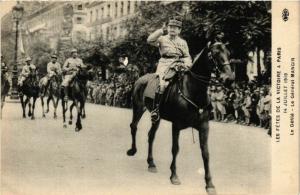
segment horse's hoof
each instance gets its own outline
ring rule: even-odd
[[[75,130],[75,132],[79,132],[82,128],[76,127]]]
[[[86,117],[85,113],[83,116],[82,114],[82,119],[85,119]]]
[[[130,156],[134,156],[136,154],[137,150],[138,149],[133,148],[135,149],[130,149],[127,151],[127,155]]]
[[[72,121],[70,119],[69,124],[70,125],[72,125]]]
[[[45,116],[47,115],[43,114],[43,118],[47,117]]]
[[[174,185],[180,185],[181,183],[178,177],[176,176],[174,176],[170,178],[171,183]]]
[[[54,119],[57,119],[57,117],[58,116],[54,115]]]
[[[26,118],[25,114],[24,116],[23,114],[23,118]]]
[[[63,127],[66,128],[67,128],[67,124],[63,124]]]
[[[216,195],[217,194],[215,188],[216,187],[206,187],[206,191],[208,195]]]
[[[154,165],[148,167],[148,171],[152,173],[157,173],[157,169],[155,165],[153,166]]]
[[[28,117],[31,117],[31,113],[28,113]]]
[[[35,118],[36,117],[31,117],[31,120],[34,120]]]

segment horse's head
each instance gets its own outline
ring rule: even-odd
[[[214,42],[216,43],[209,44],[208,47],[208,55],[210,59],[214,66],[215,66],[216,70],[220,72],[220,77],[223,82],[227,81],[231,81],[234,80],[235,76],[231,69],[230,62],[230,53],[225,44],[221,42]]]

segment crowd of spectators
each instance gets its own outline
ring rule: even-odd
[[[231,85],[226,87],[217,81],[212,83],[208,88],[208,94],[210,98],[212,106],[211,119],[215,121],[224,122],[232,122],[243,125],[261,127],[267,129],[269,134],[271,133],[271,91],[270,82],[267,78],[265,82],[258,81],[242,82],[236,82]],[[89,99],[92,103],[123,108],[132,108],[132,92],[135,80],[140,76],[137,72],[132,78],[132,73],[125,72],[121,73],[114,73],[111,77],[104,81],[100,80],[92,82],[88,85],[89,93]]]
[[[226,88],[222,85],[216,82],[210,85],[208,91],[212,106],[212,119],[216,121],[225,122],[232,122],[237,123],[242,125],[253,126],[258,126],[267,129],[269,134],[271,133],[271,86],[268,84],[263,85],[259,85],[254,81],[252,82],[247,82],[235,83],[231,86]]]

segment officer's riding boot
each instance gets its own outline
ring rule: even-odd
[[[159,109],[161,100],[163,93],[159,92],[156,92],[155,94],[154,103],[153,101],[154,106],[153,104],[154,109],[151,112],[151,118],[152,122],[157,122],[160,118]]]
[[[68,99],[68,86],[65,86],[64,89],[64,101],[66,101],[67,103]]]

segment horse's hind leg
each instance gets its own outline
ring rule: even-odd
[[[128,150],[127,153],[128,156],[133,156],[137,152],[136,143],[136,137],[137,127],[138,123],[142,116],[145,110],[144,111],[143,106],[133,106],[133,114],[132,121],[130,125],[131,131],[132,140],[132,144],[131,149]]]
[[[75,103],[73,102],[70,107],[69,109],[70,113],[69,125],[72,125],[72,121],[73,117],[72,111],[75,105]]]
[[[208,141],[208,135],[209,131],[208,122],[204,122],[199,129],[199,134],[200,146],[202,154],[203,164],[204,164],[205,174],[206,190],[208,194],[216,194],[215,188],[212,182],[212,181],[209,164],[209,160]]]
[[[152,123],[151,129],[149,130],[148,137],[148,145],[149,143],[148,150],[148,156],[147,160],[148,164],[148,171],[151,172],[157,172],[156,166],[153,159],[152,148],[153,150],[153,143],[157,129],[158,129],[160,121],[156,121],[158,122]]]
[[[32,110],[31,119],[34,120],[35,118],[34,114],[36,99],[38,98],[34,97],[33,96]]]
[[[83,103],[82,110],[82,119],[85,119],[86,117],[85,107],[85,103]]]
[[[172,127],[172,162],[170,167],[171,171],[171,175],[170,179],[172,184],[176,185],[180,185],[181,183],[177,175],[176,170],[176,158],[179,151],[179,137],[180,129],[175,126],[173,122]]]

